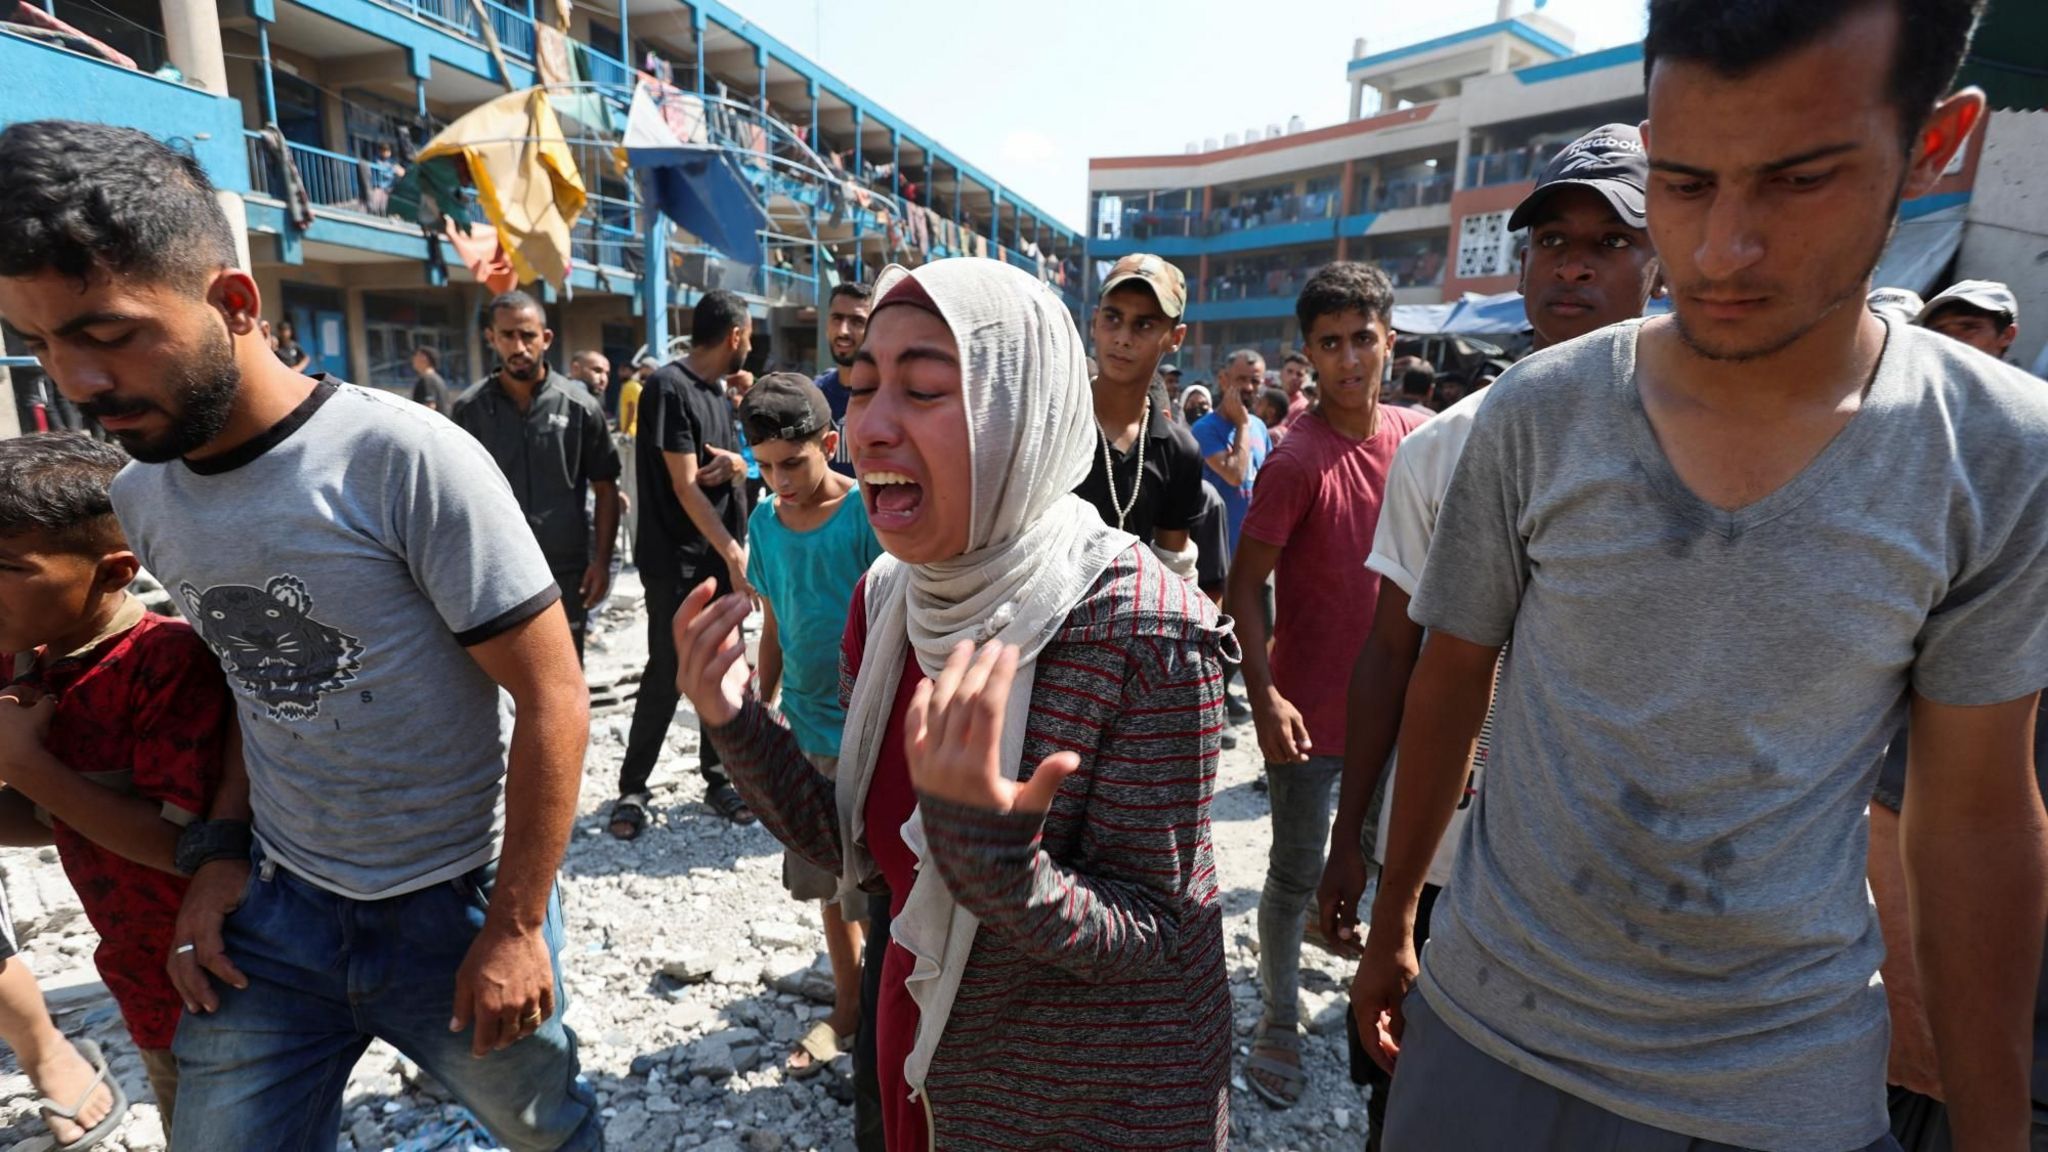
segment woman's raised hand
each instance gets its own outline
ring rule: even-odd
[[[1009,691],[1020,660],[1017,647],[991,642],[978,652],[964,640],[953,651],[937,680],[919,684],[905,718],[906,749],[912,781],[921,793],[957,803],[1000,812],[1045,813],[1062,781],[1080,766],[1077,754],[1062,751],[1046,758],[1028,782],[1020,784],[1005,778],[1001,770],[1001,742]]]
[[[673,636],[678,659],[677,690],[692,703],[703,723],[714,727],[732,722],[745,702],[751,675],[740,628],[751,607],[745,595],[729,594],[714,600],[716,582],[708,578],[689,592],[673,619]]]

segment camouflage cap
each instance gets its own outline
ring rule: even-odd
[[[1141,282],[1152,290],[1162,310],[1176,321],[1184,315],[1187,302],[1186,280],[1180,269],[1157,255],[1146,253],[1134,253],[1118,260],[1105,279],[1102,288],[1103,296],[1130,282]]]

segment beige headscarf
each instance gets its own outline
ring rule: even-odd
[[[1107,526],[1092,506],[1071,493],[1090,473],[1097,436],[1089,380],[1079,334],[1063,303],[1036,278],[997,260],[958,258],[938,261],[911,272],[893,265],[879,276],[873,294],[879,302],[907,275],[927,292],[959,344],[973,485],[968,550],[954,560],[911,566],[884,555],[866,577],[867,632],[842,738],[837,797],[846,863],[845,895],[875,873],[866,845],[863,812],[909,644],[927,676],[937,676],[957,642],[1001,640],[1021,648],[1019,670],[1011,688],[1001,746],[1003,771],[1013,780],[1020,772],[1037,656],[1116,557],[1138,541]],[[978,925],[976,918],[956,905],[935,868],[921,868],[891,935],[916,958],[906,986],[921,1011],[917,1037],[904,1071],[919,1092],[948,1019]],[[926,847],[919,813],[902,828],[905,839],[923,861]]]

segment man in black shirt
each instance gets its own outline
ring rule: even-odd
[[[1180,320],[1186,305],[1185,280],[1179,269],[1154,254],[1133,254],[1118,261],[1110,272],[1090,325],[1098,371],[1092,383],[1100,454],[1076,493],[1094,505],[1107,523],[1131,533],[1148,544],[1183,577],[1195,578],[1195,554],[1188,537],[1202,515],[1202,459],[1192,435],[1172,418],[1164,386],[1154,382],[1161,361],[1178,350],[1187,330]]]
[[[494,299],[489,310],[488,341],[501,366],[454,402],[450,418],[482,443],[504,473],[559,585],[579,657],[583,655],[588,609],[608,595],[619,511],[620,459],[601,408],[582,385],[553,371],[543,358],[553,339],[538,300],[516,289]],[[595,492],[595,534],[586,496]]]
[[[745,468],[721,379],[742,367],[751,350],[752,321],[743,299],[722,289],[708,294],[693,309],[691,352],[654,372],[639,401],[634,465],[640,497],[635,555],[644,585],[648,620],[649,661],[640,683],[620,778],[620,797],[611,814],[610,832],[622,840],[636,839],[647,823],[647,786],[678,704],[672,621],[685,593],[706,579],[714,579],[721,594],[737,589],[750,595],[743,544]],[[718,768],[720,759],[710,740],[700,741],[700,765],[707,785],[706,802],[735,823],[748,824],[756,819]]]

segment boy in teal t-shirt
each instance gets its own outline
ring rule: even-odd
[[[840,701],[840,650],[855,585],[882,551],[851,478],[830,469],[838,438],[824,394],[808,379],[790,372],[763,377],[742,401],[739,415],[764,482],[776,498],[756,506],[750,517],[747,579],[760,595],[765,619],[758,663],[759,695],[769,701],[781,690],[780,708],[802,750],[828,778],[835,773],[845,713]],[[783,882],[795,899],[819,899],[835,988],[834,1011],[812,1027],[785,1064],[788,1075],[801,1079],[820,1071],[851,1039],[860,1018],[862,929],[858,919],[848,920],[835,900],[837,879],[785,849]]]

